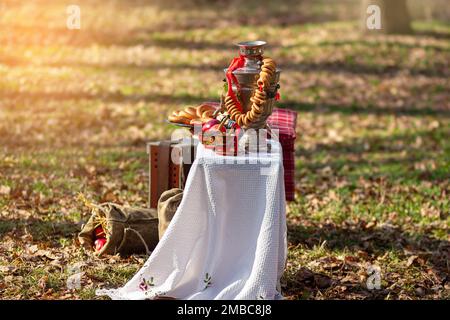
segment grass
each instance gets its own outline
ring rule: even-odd
[[[201,1],[195,10],[190,7],[179,9],[137,1],[132,4],[121,1],[98,6],[95,1],[79,1],[83,13],[82,30],[66,30],[63,1],[43,2],[38,6],[7,1],[0,25],[0,89],[0,292],[3,299],[95,299],[95,288],[122,286],[138,269],[146,258],[141,256],[96,258],[78,246],[76,235],[88,213],[75,196],[80,192],[97,202],[107,199],[136,206],[145,206],[147,198],[147,160],[145,141],[170,137],[170,129],[163,121],[169,111],[189,104],[218,99],[224,69],[235,53],[232,44],[240,40],[261,38],[269,42],[268,54],[276,59],[282,68],[280,106],[298,110],[296,152],[296,200],[288,207],[288,264],[282,282],[283,294],[289,299],[449,299],[450,158],[449,47],[450,25],[438,22],[414,21],[415,36],[362,36],[354,22],[342,21],[340,10],[331,10],[319,2],[305,11],[303,5],[288,1],[267,11],[243,11],[218,3],[223,15]],[[66,286],[70,267],[80,262],[82,288],[70,291]],[[381,269],[381,290],[367,290],[368,269],[373,264]],[[340,20],[321,24],[324,18]],[[294,14],[297,9],[306,13],[302,16]],[[248,7],[259,7],[250,1]]]

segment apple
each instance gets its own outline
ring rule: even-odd
[[[221,123],[216,119],[212,119],[208,121],[202,125],[202,133],[203,133],[211,129],[214,125],[219,124]]]
[[[97,239],[96,239],[94,243],[95,247],[95,251],[100,251],[106,243],[107,242],[106,238],[99,238]]]
[[[216,124],[211,127],[208,131],[220,133],[226,133],[226,127],[224,125],[220,126],[220,122],[219,124]]]
[[[96,238],[98,238],[105,237],[105,233],[102,227],[103,226],[99,226],[95,228],[94,233]]]
[[[199,138],[203,144],[207,146],[211,145],[215,142],[216,138],[226,132],[226,129],[223,125],[219,130],[220,124],[219,120],[213,119],[205,123],[202,127],[202,132],[199,136]]]

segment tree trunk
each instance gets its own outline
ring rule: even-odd
[[[363,31],[370,33],[401,34],[407,34],[412,32],[411,25],[411,20],[407,5],[406,0],[363,0]],[[381,28],[379,29],[374,28],[370,30],[367,25],[367,19],[372,15],[366,12],[369,5],[377,5],[380,9],[381,17]]]

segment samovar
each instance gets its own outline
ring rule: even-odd
[[[238,85],[232,83],[232,89],[241,104],[243,112],[247,112],[251,109],[252,103],[250,100],[255,90],[259,90],[257,83],[261,70],[262,60],[264,49],[267,43],[264,41],[245,41],[237,44],[240,56],[244,58],[245,61],[243,66],[231,72],[238,80]],[[262,128],[265,126],[266,120],[272,112],[277,91],[279,88],[279,80],[281,70],[277,68],[276,75],[270,85],[269,90],[267,90],[267,96],[265,112],[257,123],[253,123],[248,127],[253,128]],[[228,69],[227,67],[223,72],[227,73]],[[224,96],[226,93],[222,96],[222,101],[224,101]]]

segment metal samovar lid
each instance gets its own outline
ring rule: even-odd
[[[262,55],[264,51],[264,47],[267,43],[264,41],[256,40],[258,41],[248,41],[240,42],[236,44],[239,48],[241,55],[246,56],[260,56]]]
[[[268,44],[264,41],[256,40],[258,41],[246,41],[237,43],[239,50],[240,55],[244,57],[245,63],[243,67],[238,69],[233,72],[236,73],[259,73],[261,64],[260,59],[264,52],[264,47]]]

